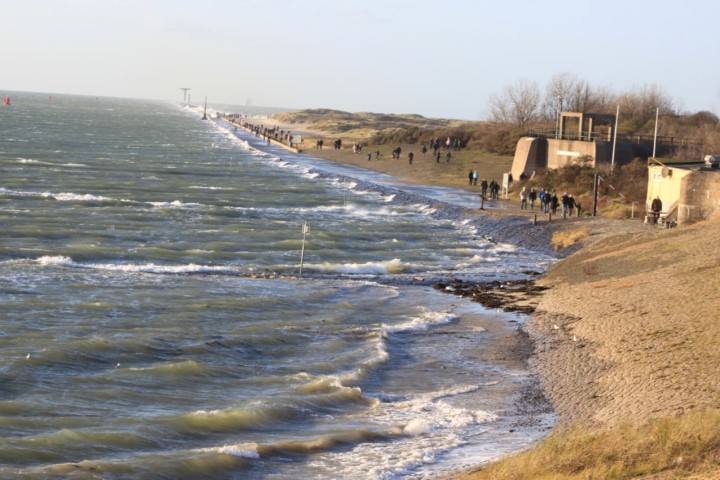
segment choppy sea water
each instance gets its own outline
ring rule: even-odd
[[[519,394],[530,379],[526,370],[482,358],[494,339],[516,329],[523,317],[491,310],[432,288],[433,281],[452,278],[484,280],[520,278],[528,270],[541,270],[553,259],[515,245],[494,242],[458,211],[469,198],[463,192],[403,186],[383,175],[328,163],[275,148],[218,120],[201,121],[197,111],[169,104],[121,99],[13,93],[11,105],[0,110],[0,478],[72,478],[133,479],[428,478],[526,446],[547,431],[542,419],[528,422]],[[298,275],[304,243],[303,276]],[[310,225],[303,243],[302,225]]]

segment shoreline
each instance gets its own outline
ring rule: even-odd
[[[712,240],[720,235],[720,221],[714,220],[681,229],[668,230],[653,228],[636,221],[613,220],[600,217],[540,224],[528,228],[528,217],[517,216],[517,208],[506,209],[476,216],[491,220],[490,230],[500,225],[506,229],[502,239],[524,244],[530,231],[537,241],[532,247],[547,242],[553,231],[582,226],[588,228],[590,235],[576,245],[556,255],[557,261],[534,282],[542,290],[534,299],[525,295],[521,302],[530,303],[528,320],[522,329],[533,343],[533,348],[524,350],[524,357],[558,416],[555,433],[578,425],[593,431],[613,429],[624,423],[644,425],[654,419],[672,417],[693,411],[717,407],[720,402],[720,381],[715,374],[720,357],[716,347],[720,337],[720,328],[715,321],[720,303],[715,299],[720,288],[720,246]],[[482,478],[483,464],[464,473],[448,472],[446,477],[467,479]],[[381,172],[373,161],[365,165],[357,161],[350,163]],[[302,153],[313,157],[312,150]],[[406,179],[413,184],[418,178]]]

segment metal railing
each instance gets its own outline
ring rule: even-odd
[[[527,136],[537,138],[541,138],[580,141],[597,141],[612,142],[612,136],[607,132],[579,131],[563,131],[561,137],[559,129],[533,129],[527,131]],[[689,139],[684,137],[664,136],[657,136],[657,140],[653,135],[642,135],[618,134],[617,141],[620,142],[652,145],[656,139],[658,144],[673,147],[701,146],[702,141],[697,139]]]

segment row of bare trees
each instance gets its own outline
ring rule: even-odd
[[[657,85],[644,85],[622,93],[616,93],[607,87],[594,87],[584,80],[571,73],[561,73],[552,77],[543,90],[537,82],[520,80],[504,89],[501,93],[491,95],[489,102],[490,120],[500,125],[519,130],[538,125],[554,125],[559,112],[564,111],[606,114],[615,114],[617,106],[621,111],[619,132],[634,134],[651,134],[657,111],[662,118],[659,134],[695,139],[698,151],[688,151],[687,155],[695,156],[703,151],[715,151],[720,153],[720,121],[714,113],[707,111],[681,115],[673,99]]]
[[[656,85],[643,86],[624,93],[617,94],[607,87],[593,87],[587,81],[569,73],[562,73],[551,77],[543,92],[537,82],[521,80],[507,87],[500,94],[490,95],[490,116],[493,121],[512,125],[522,129],[532,124],[546,122],[554,120],[558,112],[565,111],[613,114],[618,104],[623,114],[637,119],[638,123],[643,124],[654,117],[658,108],[661,115],[676,115],[676,108],[672,99]]]

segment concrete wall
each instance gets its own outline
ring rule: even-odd
[[[720,171],[716,170],[704,170],[694,171],[683,179],[683,184],[678,204],[678,224],[688,224],[714,217],[720,216]]]
[[[523,172],[530,175],[535,171],[547,169],[547,140],[533,137],[523,137],[518,142],[511,170],[513,179],[518,180]]]
[[[667,176],[663,177],[662,172],[664,167],[660,165],[653,165],[648,167],[648,185],[645,209],[649,212],[651,203],[654,198],[659,197],[662,202],[662,209],[661,213],[665,214],[676,208],[683,188],[682,182],[685,177],[691,173],[689,170],[676,168],[667,168]]]
[[[534,171],[541,171],[547,169],[556,169],[572,163],[584,163],[583,159],[589,159],[589,165],[596,167],[603,165],[611,166],[613,142],[597,141],[585,141],[561,139],[523,137],[518,142],[511,170],[514,179],[518,179],[521,173],[524,172],[529,175]],[[615,149],[615,157],[614,161],[616,168],[631,162],[635,157],[646,158],[651,154],[647,146],[628,142],[617,142]]]
[[[547,169],[556,169],[564,166],[570,164],[582,162],[582,158],[590,158],[594,160],[596,156],[596,142],[555,139],[548,139]]]
[[[716,169],[691,169],[668,167],[666,177],[662,176],[663,167],[659,165],[648,166],[648,192],[646,202],[646,210],[649,210],[652,199],[658,195],[663,203],[663,213],[668,213],[677,207],[677,219],[678,225],[688,224],[703,220],[720,215],[720,172]]]

